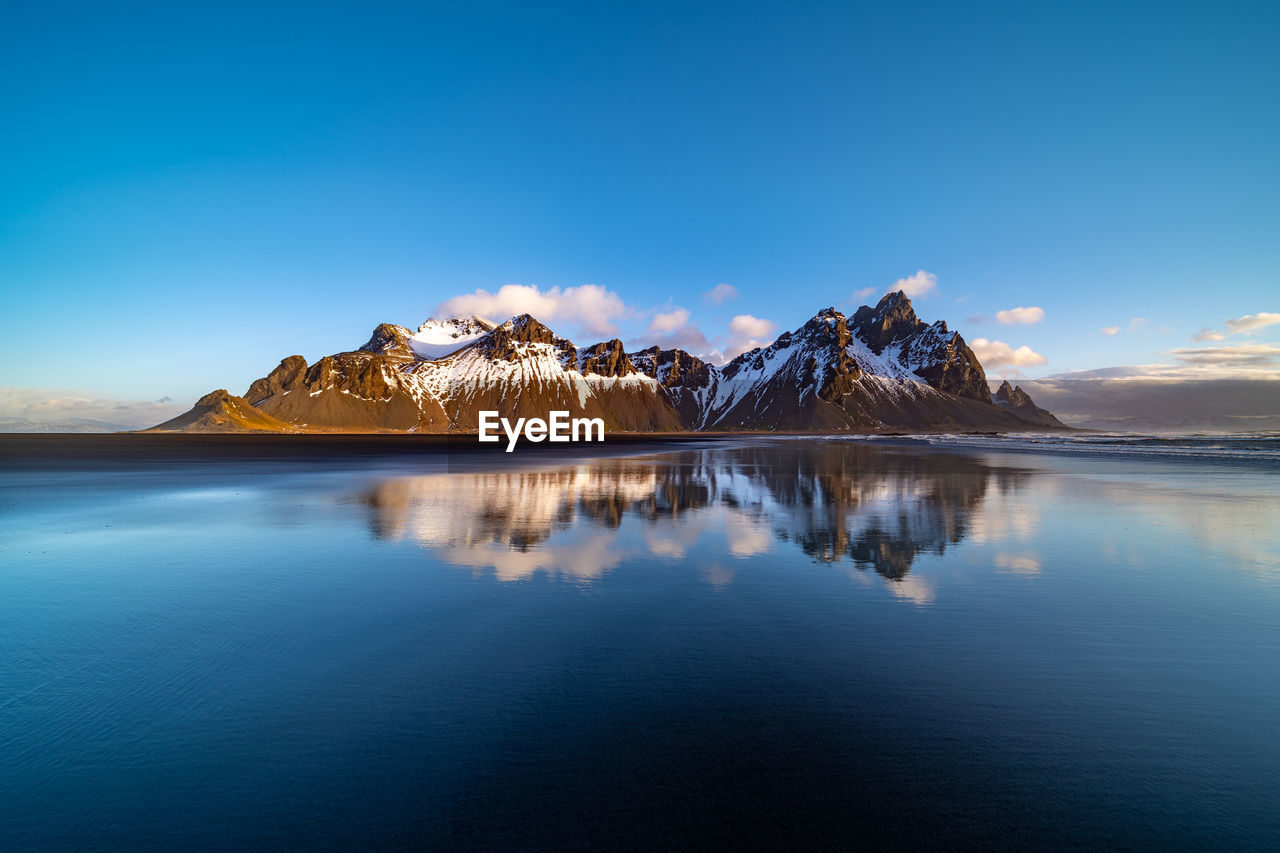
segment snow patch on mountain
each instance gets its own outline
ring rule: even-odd
[[[440,320],[429,319],[420,325],[416,333],[408,336],[409,347],[418,358],[432,360],[447,356],[482,337],[493,329],[493,325],[475,317]]]

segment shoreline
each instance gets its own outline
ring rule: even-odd
[[[871,443],[887,446],[927,448],[935,452],[1018,453],[1097,459],[1117,458],[1262,465],[1270,468],[1280,464],[1270,436],[1185,434],[1180,436],[1120,435],[1085,430],[1008,433],[976,432],[889,432],[877,433],[753,432],[607,433],[605,442],[521,443],[515,452],[507,453],[504,443],[480,443],[475,434],[333,433],[161,433],[139,432],[95,434],[61,433],[0,433],[0,471],[151,470],[167,465],[344,464],[397,460],[452,463],[505,461],[514,466],[543,463],[564,464],[577,460],[752,444],[770,440],[796,440]],[[1222,440],[1234,446],[1211,447]]]

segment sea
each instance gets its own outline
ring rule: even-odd
[[[0,848],[7,850],[447,849],[1280,850],[1280,435],[1188,436],[1077,434],[1036,436],[724,437],[481,452],[445,444],[310,437],[0,436]]]

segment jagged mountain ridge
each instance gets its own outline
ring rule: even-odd
[[[496,325],[478,318],[428,320],[416,330],[382,323],[360,349],[324,357],[310,366],[302,356],[290,356],[238,398],[219,399],[214,403],[235,408],[235,420],[247,422],[246,406],[296,431],[403,431],[441,433],[475,431],[480,410],[496,410],[506,417],[544,417],[552,410],[567,410],[575,417],[601,417],[611,431],[675,431],[720,430],[777,431],[1021,430],[1057,425],[1056,419],[1034,406],[996,405],[981,365],[961,337],[940,321],[928,325],[917,317],[908,297],[897,291],[847,317],[832,307],[819,312],[801,327],[718,368],[682,350],[651,348],[629,352],[618,338],[581,348],[526,314]],[[199,417],[183,428],[182,416],[155,429],[201,429]]]

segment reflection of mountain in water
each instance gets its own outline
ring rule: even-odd
[[[741,557],[771,550],[775,541],[793,541],[807,554],[826,563],[849,559],[860,569],[871,568],[891,582],[904,579],[920,553],[939,553],[963,539],[989,488],[1013,489],[1027,471],[995,467],[965,456],[934,453],[923,455],[848,442],[782,441],[743,447],[694,450],[627,459],[601,459],[557,468],[445,474],[398,478],[380,483],[367,496],[374,536],[387,539],[412,539],[438,550],[447,561],[479,568],[493,568],[503,580],[523,577],[540,570],[578,579],[596,578],[627,556],[616,530],[628,514],[653,525],[645,540],[651,555],[682,557],[690,540],[709,532],[724,531],[728,553]]]
[[[1001,489],[1011,488],[1026,473],[1015,469],[994,468],[964,456],[886,452],[880,448],[831,442],[817,447],[751,448],[738,466],[768,487],[775,503],[774,524],[778,537],[795,541],[807,555],[831,563],[849,556],[859,568],[873,568],[885,578],[902,579],[920,553],[942,553],[948,544],[959,542],[965,535],[970,519],[992,484]]]

